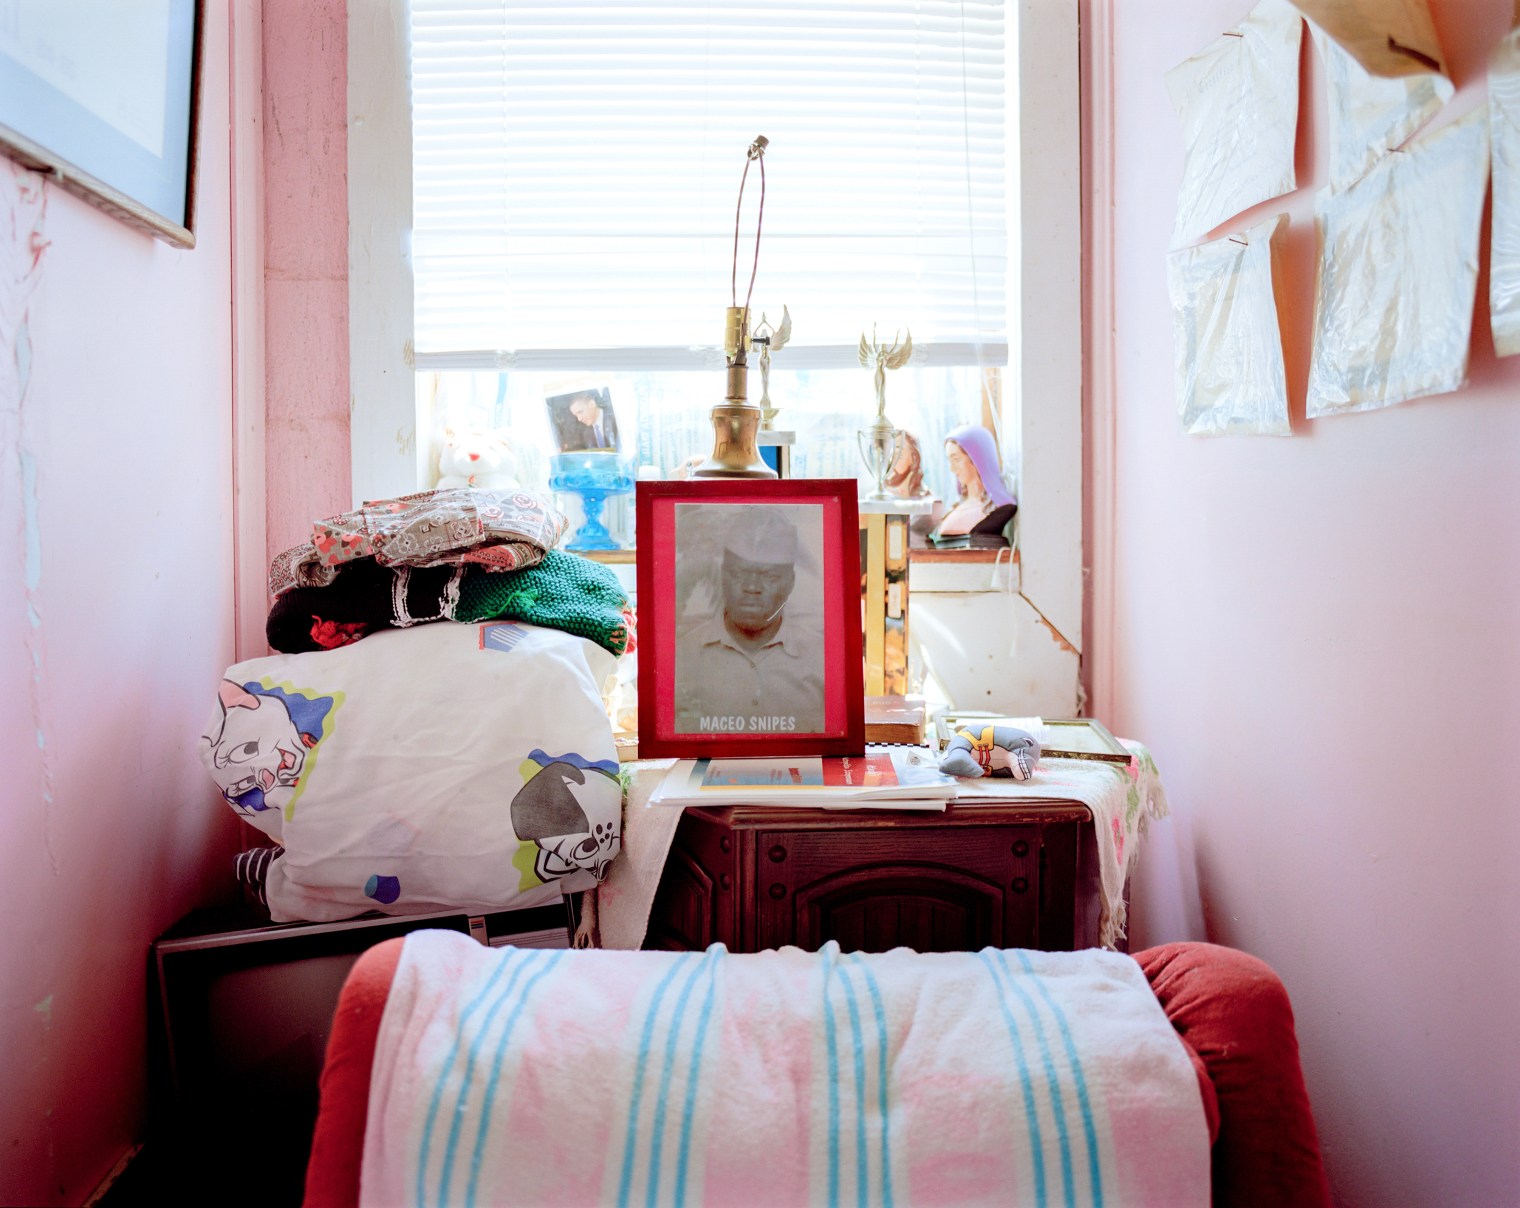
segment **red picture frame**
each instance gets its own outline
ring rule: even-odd
[[[639,749],[641,757],[711,757],[863,754],[865,743],[857,483],[847,479],[700,479],[636,484],[639,693]]]

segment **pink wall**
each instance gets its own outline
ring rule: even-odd
[[[1139,868],[1134,939],[1139,945],[1192,933],[1258,953],[1281,971],[1295,1002],[1306,1070],[1338,1203],[1370,1206],[1520,1204],[1520,1034],[1513,1017],[1520,990],[1513,922],[1520,913],[1520,814],[1508,750],[1520,725],[1520,501],[1514,482],[1520,443],[1520,358],[1495,361],[1481,299],[1474,327],[1470,384],[1459,392],[1378,411],[1306,421],[1304,407],[1314,268],[1313,193],[1325,180],[1324,92],[1316,77],[1303,95],[1298,192],[1250,212],[1240,225],[1286,208],[1293,218],[1284,281],[1293,437],[1208,439],[1182,436],[1175,416],[1165,259],[1182,163],[1180,127],[1163,88],[1163,74],[1247,15],[1250,0],[1179,0],[1164,7],[1093,0],[1087,9],[1090,313],[1093,600],[1089,645],[1095,713],[1154,749],[1175,815],[1154,833]],[[1430,0],[1460,93],[1439,122],[1483,100],[1486,52],[1509,27],[1509,0]]]
[[[270,557],[308,537],[312,520],[350,509],[347,132],[347,0],[264,0],[265,141],[267,464],[267,538]]]
[[[1337,1197],[1347,1206],[1520,1203],[1518,1036],[1502,1007],[1520,998],[1507,920],[1520,913],[1515,795],[1495,754],[1520,726],[1520,515],[1510,478],[1520,438],[1520,360],[1494,362],[1479,309],[1470,387],[1452,396],[1307,423],[1303,403],[1313,271],[1312,194],[1324,177],[1319,90],[1309,89],[1300,142],[1301,189],[1279,205],[1294,216],[1285,281],[1295,437],[1273,440],[1183,438],[1175,422],[1164,259],[1181,164],[1179,132],[1161,74],[1245,16],[1250,0],[1178,0],[1167,6],[1083,0],[1089,96],[1091,334],[1088,395],[1093,613],[1086,640],[1096,715],[1150,744],[1160,760],[1176,817],[1153,834],[1137,881],[1134,942],[1200,935],[1259,953],[1280,969],[1296,1001],[1306,1066]],[[300,539],[310,518],[348,505],[345,234],[340,218],[345,96],[343,0],[266,0],[270,550]],[[1503,0],[1431,0],[1461,91],[1453,113],[1480,100],[1482,56],[1508,23]]]
[[[195,744],[232,651],[231,378],[227,12],[208,4],[195,250],[173,249],[0,159],[0,566],[0,910],[6,937],[0,976],[0,1203],[79,1203],[144,1131],[147,957],[150,940],[189,908],[207,903],[227,884],[237,827],[201,766]]]
[[[1514,796],[1495,753],[1520,725],[1520,515],[1510,478],[1520,438],[1520,361],[1494,362],[1480,312],[1470,388],[1451,396],[1309,423],[1302,417],[1312,265],[1311,194],[1322,178],[1318,109],[1305,118],[1288,267],[1290,373],[1297,435],[1278,440],[1182,438],[1174,421],[1164,257],[1182,154],[1161,74],[1245,15],[1247,0],[1175,0],[1162,20],[1153,6],[1089,0],[1089,151],[1099,184],[1091,239],[1094,337],[1089,395],[1094,610],[1087,640],[1096,714],[1151,745],[1161,763],[1176,817],[1152,834],[1136,886],[1135,943],[1194,933],[1260,953],[1281,971],[1296,1001],[1306,1068],[1338,1197],[1346,1205],[1493,1203],[1520,1200],[1518,1036],[1504,1009],[1520,997],[1507,921],[1520,912]],[[6,794],[0,817],[0,906],[9,918],[0,1053],[7,1162],[0,1166],[0,1201],[75,1202],[141,1130],[143,959],[150,936],[223,883],[231,816],[216,809],[193,750],[206,689],[231,657],[229,306],[226,147],[207,137],[200,180],[201,248],[185,254],[138,236],[64,194],[49,193],[41,274],[30,300],[30,375],[23,401],[0,371],[0,554],[14,570],[0,579]],[[348,506],[344,0],[265,0],[269,550],[300,540],[309,519]],[[1480,98],[1482,55],[1508,23],[1502,0],[1432,0],[1466,106]],[[0,309],[12,349],[25,292],[11,232]],[[226,129],[225,77],[208,70],[206,130]],[[155,489],[105,494],[125,466]],[[225,20],[211,4],[208,44],[226,48]],[[17,204],[18,184],[0,175],[0,216]]]

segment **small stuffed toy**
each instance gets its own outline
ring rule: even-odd
[[[505,490],[519,485],[515,472],[516,460],[512,449],[504,437],[492,432],[475,430],[458,432],[448,428],[444,435],[444,446],[440,456],[438,488],[469,487]]]
[[[1041,754],[1041,747],[1037,740],[1025,731],[1010,727],[988,725],[979,730],[959,729],[946,747],[938,765],[940,771],[950,775],[972,778],[988,776],[1006,776],[1022,782],[1031,777]]]

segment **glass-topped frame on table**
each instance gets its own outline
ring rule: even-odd
[[[637,523],[643,536],[636,565],[639,630],[639,747],[641,758],[861,754],[865,749],[859,543],[855,480],[840,479],[753,480],[706,478],[680,482],[639,482],[636,495]]]

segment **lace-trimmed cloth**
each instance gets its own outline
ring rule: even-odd
[[[1126,935],[1127,909],[1124,890],[1150,822],[1168,816],[1169,808],[1156,762],[1144,744],[1120,738],[1132,758],[1127,765],[1091,760],[1042,758],[1027,781],[989,777],[960,779],[953,809],[975,808],[978,801],[1079,800],[1088,806],[1093,815],[1101,882],[1100,943],[1113,948]],[[646,808],[648,797],[675,760],[646,760],[630,766],[635,773],[627,795],[621,855],[597,890],[599,938],[603,947],[639,949],[644,940],[653,902],[682,811]]]
[[[1088,806],[1093,816],[1101,884],[1100,942],[1103,947],[1114,948],[1126,934],[1127,916],[1125,889],[1150,821],[1167,817],[1169,808],[1155,759],[1144,745],[1122,737],[1119,741],[1131,755],[1128,764],[1043,756],[1027,781],[988,777],[961,780],[954,803],[956,809],[976,805],[978,800],[1075,799]]]
[[[475,565],[491,570],[518,570],[535,564],[563,536],[568,519],[543,496],[518,488],[493,490],[463,487],[439,489],[365,504],[357,510],[315,522],[311,540],[280,553],[270,564],[269,591],[274,598],[298,587],[321,587],[334,583],[338,567],[369,558],[383,566],[427,567]]]

